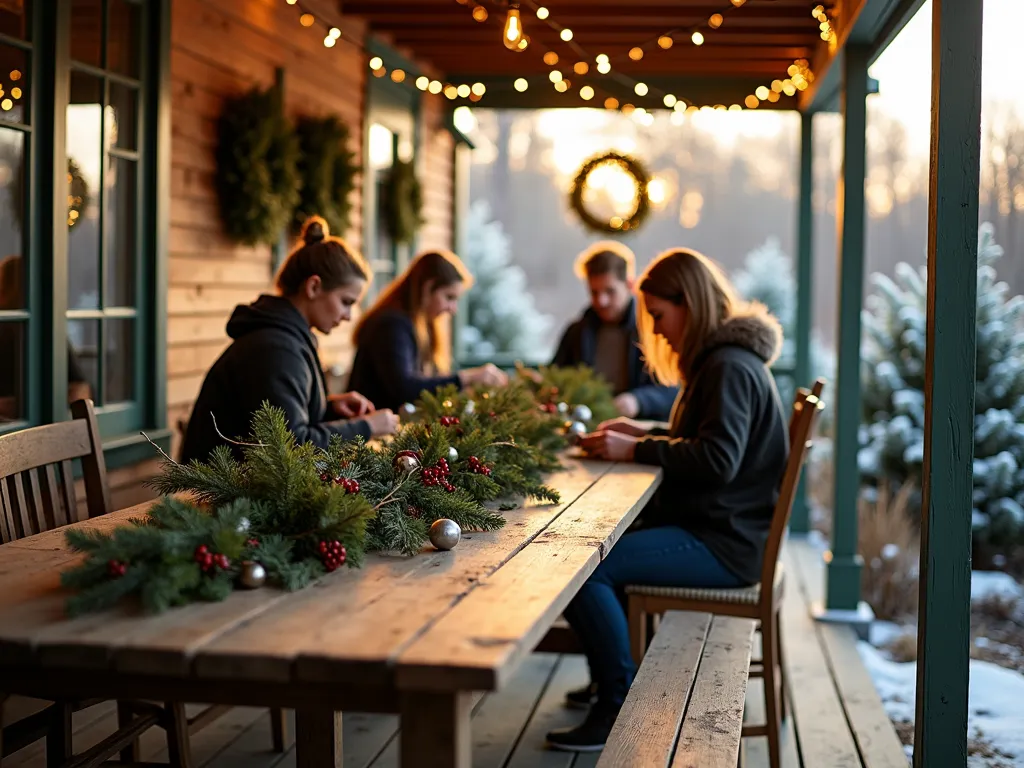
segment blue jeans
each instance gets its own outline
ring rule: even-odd
[[[630,647],[624,586],[635,584],[654,586],[723,588],[742,586],[743,582],[724,567],[699,539],[683,528],[670,526],[642,530],[624,535],[579,591],[564,612],[564,616],[577,635],[587,657],[592,679],[597,685],[598,707],[613,709],[620,708],[636,673]]]

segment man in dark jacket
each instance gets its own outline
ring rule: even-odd
[[[647,371],[638,344],[635,300],[632,294],[635,265],[635,255],[622,244],[612,241],[604,241],[595,244],[579,255],[576,265],[577,275],[588,284],[592,304],[564,333],[552,363],[561,366],[588,365],[611,384],[615,398],[615,404],[622,416],[667,422],[678,392],[677,388],[656,385]]]
[[[373,419],[394,419],[390,411],[365,412],[373,407],[360,395],[328,396],[323,372],[317,352],[317,341],[306,319],[288,298],[264,295],[251,305],[237,305],[227,325],[227,333],[234,341],[215,363],[207,375],[192,411],[182,450],[182,461],[205,460],[216,446],[226,444],[223,438],[243,438],[249,434],[252,415],[266,401],[283,410],[290,429],[299,443],[309,442],[325,448],[334,434],[350,439],[359,436],[368,439],[374,434]],[[349,420],[340,419],[349,412],[359,413],[362,417]],[[351,403],[347,398],[363,401]]]

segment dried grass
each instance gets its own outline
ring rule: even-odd
[[[910,502],[915,490],[913,484],[907,483],[894,493],[887,488],[879,488],[876,500],[872,501],[862,498],[859,502],[859,549],[864,561],[862,576],[862,596],[872,607],[877,618],[899,622],[913,618],[917,613],[919,582],[919,535],[910,513]]]

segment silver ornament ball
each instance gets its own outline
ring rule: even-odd
[[[473,400],[468,400],[464,407],[464,414],[471,415],[475,413],[475,404]]]
[[[395,459],[394,465],[399,471],[407,474],[412,472],[420,466],[419,462],[415,457],[406,455],[404,456],[400,456]]]
[[[454,447],[449,447],[448,452],[448,462],[453,463],[458,461],[459,457],[458,450]]]
[[[237,531],[241,533],[247,532],[250,528],[250,522],[247,518],[243,517],[238,521]]]
[[[587,406],[583,404],[579,404],[573,410],[572,417],[575,422],[586,422],[591,420],[593,416],[591,409]]]
[[[559,402],[557,405],[557,411],[561,414],[567,414],[569,410],[569,405],[565,402]]]
[[[266,570],[260,563],[255,562],[246,561],[242,563],[239,580],[242,587],[248,589],[255,589],[263,586],[266,580]]]
[[[415,414],[417,409],[415,405],[411,403],[405,403],[400,407],[401,412],[405,415],[411,415]]]
[[[574,445],[578,444],[580,442],[580,438],[587,433],[586,425],[581,422],[577,421],[571,423],[567,428],[566,433],[570,443]]]
[[[429,531],[429,540],[434,547],[439,550],[450,550],[458,544],[461,538],[461,529],[455,521],[448,519],[439,519],[432,524]]]

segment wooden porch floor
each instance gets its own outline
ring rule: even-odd
[[[857,654],[855,637],[849,629],[817,625],[808,615],[808,602],[819,598],[823,583],[819,556],[804,542],[789,542],[784,555],[789,582],[783,626],[794,712],[784,727],[782,768],[865,765],[871,768],[905,768],[907,762]],[[503,692],[480,699],[473,714],[474,766],[478,768],[587,768],[596,764],[598,755],[572,755],[543,749],[545,731],[577,723],[582,713],[562,707],[564,692],[587,682],[586,663],[581,656],[534,653]],[[294,748],[282,754],[272,753],[269,717],[265,710],[238,707],[192,738],[194,765],[204,768],[292,768],[295,764]],[[398,768],[398,717],[352,713],[344,716],[345,768]],[[104,704],[75,715],[75,746],[78,751],[97,742],[112,730],[116,715],[112,704]],[[762,737],[744,740],[740,765],[752,768],[768,768],[767,743]],[[36,744],[3,761],[4,768],[42,768],[45,764],[42,744]],[[143,736],[143,759],[151,762],[167,759],[161,731],[154,729]],[[755,721],[763,717],[762,681],[750,680],[745,718]]]

